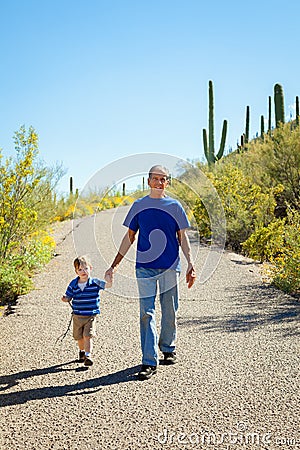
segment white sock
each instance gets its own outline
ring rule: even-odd
[[[91,355],[91,353],[89,352],[85,352],[85,356],[87,357],[90,357]]]

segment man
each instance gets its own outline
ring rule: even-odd
[[[178,308],[178,285],[180,269],[179,248],[180,245],[188,264],[186,275],[186,279],[189,289],[194,283],[196,276],[193,264],[190,245],[186,230],[190,225],[187,217],[180,203],[176,200],[166,195],[165,190],[169,183],[169,174],[167,169],[159,165],[154,165],[149,172],[148,184],[150,188],[150,194],[134,202],[123,224],[129,228],[122,241],[118,252],[111,266],[105,274],[112,282],[114,272],[133,243],[138,231],[138,238],[136,260],[136,272],[140,302],[140,333],[142,353],[142,367],[138,375],[140,380],[149,379],[156,372],[159,361],[158,348],[164,353],[164,364],[173,364],[177,362],[175,349],[176,333],[176,316]],[[161,311],[161,329],[159,339],[157,334],[155,318],[155,300],[157,292],[157,285],[159,288]]]

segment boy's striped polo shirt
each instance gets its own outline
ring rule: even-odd
[[[79,277],[71,281],[66,291],[65,296],[73,300],[71,304],[74,314],[86,316],[100,314],[100,289],[105,290],[105,281],[101,280],[97,278],[89,278],[86,285],[82,291],[78,285]]]

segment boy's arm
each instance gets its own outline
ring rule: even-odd
[[[61,300],[64,302],[70,302],[72,299],[73,295],[71,294],[73,294],[72,281],[68,286],[66,290],[64,295],[62,296]]]
[[[106,277],[104,277],[104,281],[98,278],[93,278],[93,281],[101,288],[99,289],[104,289],[109,288],[113,285],[112,284],[108,278]]]
[[[178,231],[178,239],[183,253],[187,261],[188,265],[186,273],[186,281],[188,285],[188,289],[192,287],[196,279],[196,274],[193,261],[189,239],[186,233],[186,229],[183,229]]]
[[[135,239],[136,231],[129,229],[128,230],[128,231],[124,236],[120,245],[119,251],[118,252],[114,259],[113,263],[112,263],[110,268],[105,272],[105,281],[112,284],[113,280],[113,275],[115,270],[118,266],[126,254],[133,243]],[[109,287],[111,286],[106,286]]]
[[[105,279],[105,288],[111,288],[112,286],[112,281],[105,273],[104,281]]]

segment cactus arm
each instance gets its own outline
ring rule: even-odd
[[[203,139],[204,153],[207,160],[209,162],[208,146],[207,137],[207,133],[206,129],[203,129]]]
[[[223,123],[223,125],[221,139],[220,147],[217,155],[216,156],[216,160],[217,160],[221,159],[224,153],[226,137],[227,133],[227,120],[224,120]]]

